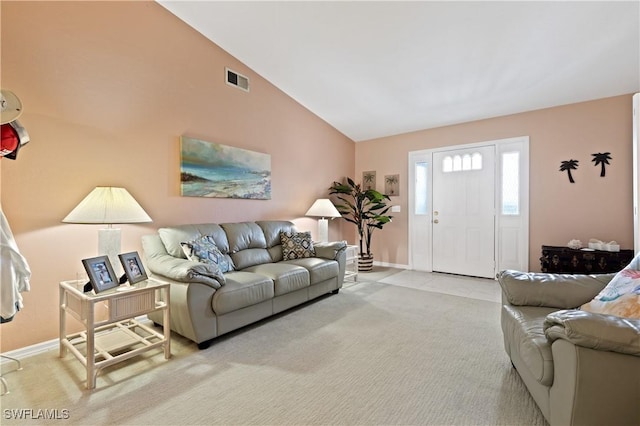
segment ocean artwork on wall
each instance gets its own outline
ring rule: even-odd
[[[255,199],[267,200],[271,198],[271,155],[185,137],[181,137],[181,196],[228,198]]]

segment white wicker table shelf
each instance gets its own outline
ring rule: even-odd
[[[84,281],[60,281],[60,357],[64,357],[68,349],[86,368],[86,389],[95,389],[96,376],[101,369],[156,348],[163,348],[165,358],[170,359],[170,337],[169,284],[155,279],[148,279],[129,286],[121,286],[115,289],[95,294],[91,292],[83,293]],[[159,310],[163,310],[163,332],[159,333],[153,327],[142,323],[134,318]],[[85,330],[67,335],[66,326],[67,313],[82,323]],[[106,318],[96,319],[96,306],[101,303],[105,303],[107,310]]]
[[[347,245],[346,252],[346,262],[345,281],[350,281],[357,282],[358,278],[358,259],[359,247],[356,245]]]

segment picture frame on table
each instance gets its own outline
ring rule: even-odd
[[[83,259],[82,262],[89,278],[92,287],[96,294],[116,287],[120,284],[107,255],[87,259]]]
[[[141,260],[137,252],[130,252],[117,255],[119,258],[128,281],[132,284],[148,279],[147,275]]]

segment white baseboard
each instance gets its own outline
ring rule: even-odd
[[[396,264],[384,262],[374,261],[373,265],[374,264],[376,266],[387,267],[399,269],[410,269],[409,266],[410,265]]]
[[[56,338],[51,340],[39,343],[25,347],[16,349],[8,352],[2,353],[3,356],[14,358],[18,360],[37,355],[52,350],[59,350],[59,339]],[[9,359],[1,358],[0,365],[13,362]],[[139,321],[148,320],[147,316],[144,315],[134,318]]]
[[[51,350],[55,350],[59,348],[59,339],[56,338],[48,341],[42,342],[22,348],[17,349],[1,354],[4,356],[14,358],[18,360],[43,353]],[[10,363],[14,361],[12,361],[3,357],[0,364],[4,365],[6,363]]]

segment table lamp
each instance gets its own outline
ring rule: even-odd
[[[317,199],[307,212],[306,211],[306,216],[322,217],[318,221],[318,234],[319,242],[328,242],[328,222],[327,217],[333,218],[342,216],[329,199]]]
[[[96,187],[61,221],[65,223],[88,224],[108,224],[107,228],[99,229],[98,242],[98,255],[107,255],[117,276],[120,275],[121,269],[118,257],[121,245],[121,230],[112,226],[114,224],[153,222],[151,218],[130,194],[126,189],[117,187]]]

